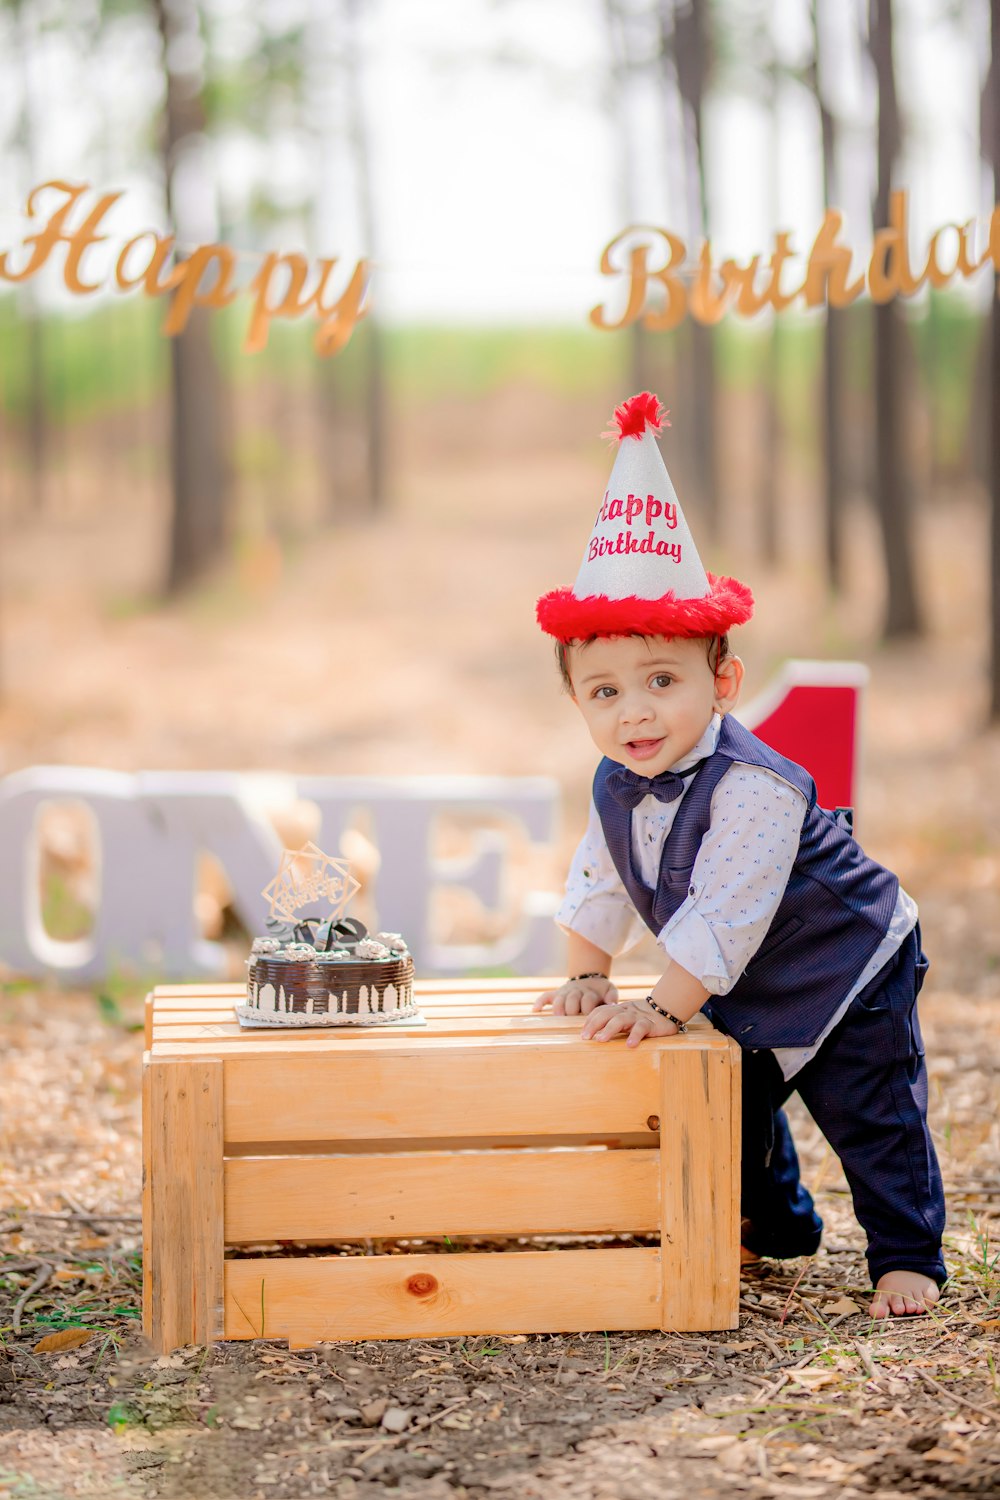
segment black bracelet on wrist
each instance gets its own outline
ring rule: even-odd
[[[679,1019],[667,1010],[659,1005],[653,998],[651,994],[645,996],[645,1003],[649,1005],[655,1012],[675,1025],[678,1033],[683,1034],[687,1032],[687,1024]]]
[[[585,973],[574,976],[570,976],[568,982],[576,982],[587,979],[599,978],[607,980],[610,977],[606,974],[595,972]]]

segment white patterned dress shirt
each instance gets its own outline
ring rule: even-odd
[[[808,803],[800,791],[771,771],[735,761],[720,779],[712,795],[710,824],[693,863],[689,894],[656,937],[666,955],[698,979],[710,994],[723,995],[732,988],[761,944],[781,902],[796,856]],[[576,932],[613,957],[630,949],[648,930],[633,906],[609,852],[597,811],[592,801],[588,827],[572,861],[564,898],[554,920],[567,932]],[[901,887],[886,936],[819,1038],[808,1047],[774,1049],[786,1080],[808,1062],[845,1013],[852,999],[892,956],[917,921],[917,906]],[[645,885],[655,890],[663,845],[690,781],[681,797],[667,804],[646,796],[633,811],[631,826],[635,867]],[[681,771],[715,752],[723,719],[716,713],[693,750],[669,769]]]

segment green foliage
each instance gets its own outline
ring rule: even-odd
[[[927,315],[911,324],[923,385],[928,392],[935,418],[933,429],[938,445],[937,458],[943,467],[951,468],[960,462],[968,436],[968,417],[978,352],[988,333],[984,319],[966,299],[932,290],[929,297]]]
[[[117,1434],[126,1430],[131,1426],[141,1425],[143,1420],[141,1415],[134,1406],[126,1402],[117,1402],[112,1404],[107,1413],[107,1423]]]
[[[117,995],[106,990],[101,990],[96,997],[98,1008],[101,1018],[108,1025],[130,1032],[138,1032],[143,1030],[144,1026],[142,1020],[131,1020],[125,1013]]]
[[[151,988],[158,980],[157,976],[138,974],[129,969],[115,967],[106,975],[97,1000],[102,1017],[113,1024],[125,1024],[129,1029],[133,1029],[133,1024],[125,1013],[127,1009],[139,1005]]]
[[[602,392],[609,387],[618,390],[626,372],[627,341],[585,327],[493,328],[410,326],[387,330],[386,349],[391,378],[400,395],[410,400],[462,395],[480,397],[507,385],[524,384],[572,395]]]
[[[50,315],[40,320],[45,402],[51,420],[72,423],[103,415],[130,412],[144,407],[164,396],[168,366],[166,342],[158,332],[165,305],[137,295],[102,305],[83,316]],[[0,347],[4,352],[3,405],[14,420],[25,420],[30,405],[29,366],[25,355],[29,329],[16,294],[0,296]]]
[[[49,936],[57,940],[73,941],[87,936],[93,928],[94,914],[90,909],[77,899],[63,877],[58,872],[50,872],[44,879],[42,891],[42,919],[44,927]]]
[[[623,391],[629,380],[629,339],[587,328],[581,319],[579,326],[513,327],[406,326],[379,328],[390,402],[416,406],[438,400],[484,398],[511,385],[600,401]],[[67,424],[146,414],[166,400],[170,345],[160,332],[164,302],[134,295],[107,302],[82,316],[49,316],[41,321],[45,398],[52,423]],[[272,322],[267,348],[257,356],[242,353],[249,315],[249,299],[241,296],[230,307],[210,315],[214,347],[227,381],[241,397],[280,389],[287,401],[328,401],[342,416],[363,408],[375,329],[364,320],[344,351],[323,361],[313,350],[314,319]],[[715,331],[716,367],[722,389],[754,391],[766,383],[771,337],[778,337],[779,401],[785,434],[797,451],[807,454],[817,442],[823,325],[821,317],[787,314],[775,323],[727,318]],[[970,391],[984,328],[983,317],[962,297],[944,290],[908,310],[907,326],[919,368],[920,384],[933,413],[938,460],[946,467],[959,461],[967,445]],[[27,421],[30,397],[26,323],[17,293],[0,297],[0,347],[5,351],[4,403],[16,426]],[[871,309],[859,303],[841,314],[846,332],[846,388],[855,394],[869,389],[871,374]],[[269,481],[286,470],[289,455],[280,435],[260,430],[246,436],[235,458],[241,471]],[[123,422],[116,451],[144,473],[150,468],[149,423]],[[652,353],[667,349],[667,335],[652,336]]]
[[[988,1219],[982,1223],[970,1212],[968,1216],[975,1250],[969,1259],[969,1268],[973,1275],[982,1296],[988,1304],[993,1305],[1000,1301],[1000,1251],[994,1250],[990,1240],[990,1228]]]

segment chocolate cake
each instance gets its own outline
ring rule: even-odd
[[[363,924],[351,919],[321,923],[308,919],[292,927],[290,923],[269,922],[273,935],[255,939],[248,963],[247,1000],[235,1008],[242,1024],[288,1026],[375,1025],[408,1019],[418,1014],[412,998],[413,961],[400,934],[381,932],[370,938]]]

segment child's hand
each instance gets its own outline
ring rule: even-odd
[[[587,1016],[599,1007],[613,1009],[618,996],[617,988],[609,979],[600,976],[567,980],[559,988],[546,991],[534,1002],[533,1011],[538,1013],[551,1004],[553,1014],[571,1016],[580,1015]]]
[[[635,1048],[643,1038],[650,1036],[672,1036],[678,1031],[676,1025],[642,1006],[630,1003],[615,1005],[604,1005],[591,1011],[584,1023],[581,1034],[583,1039],[607,1041],[618,1035],[627,1033],[627,1046]]]

